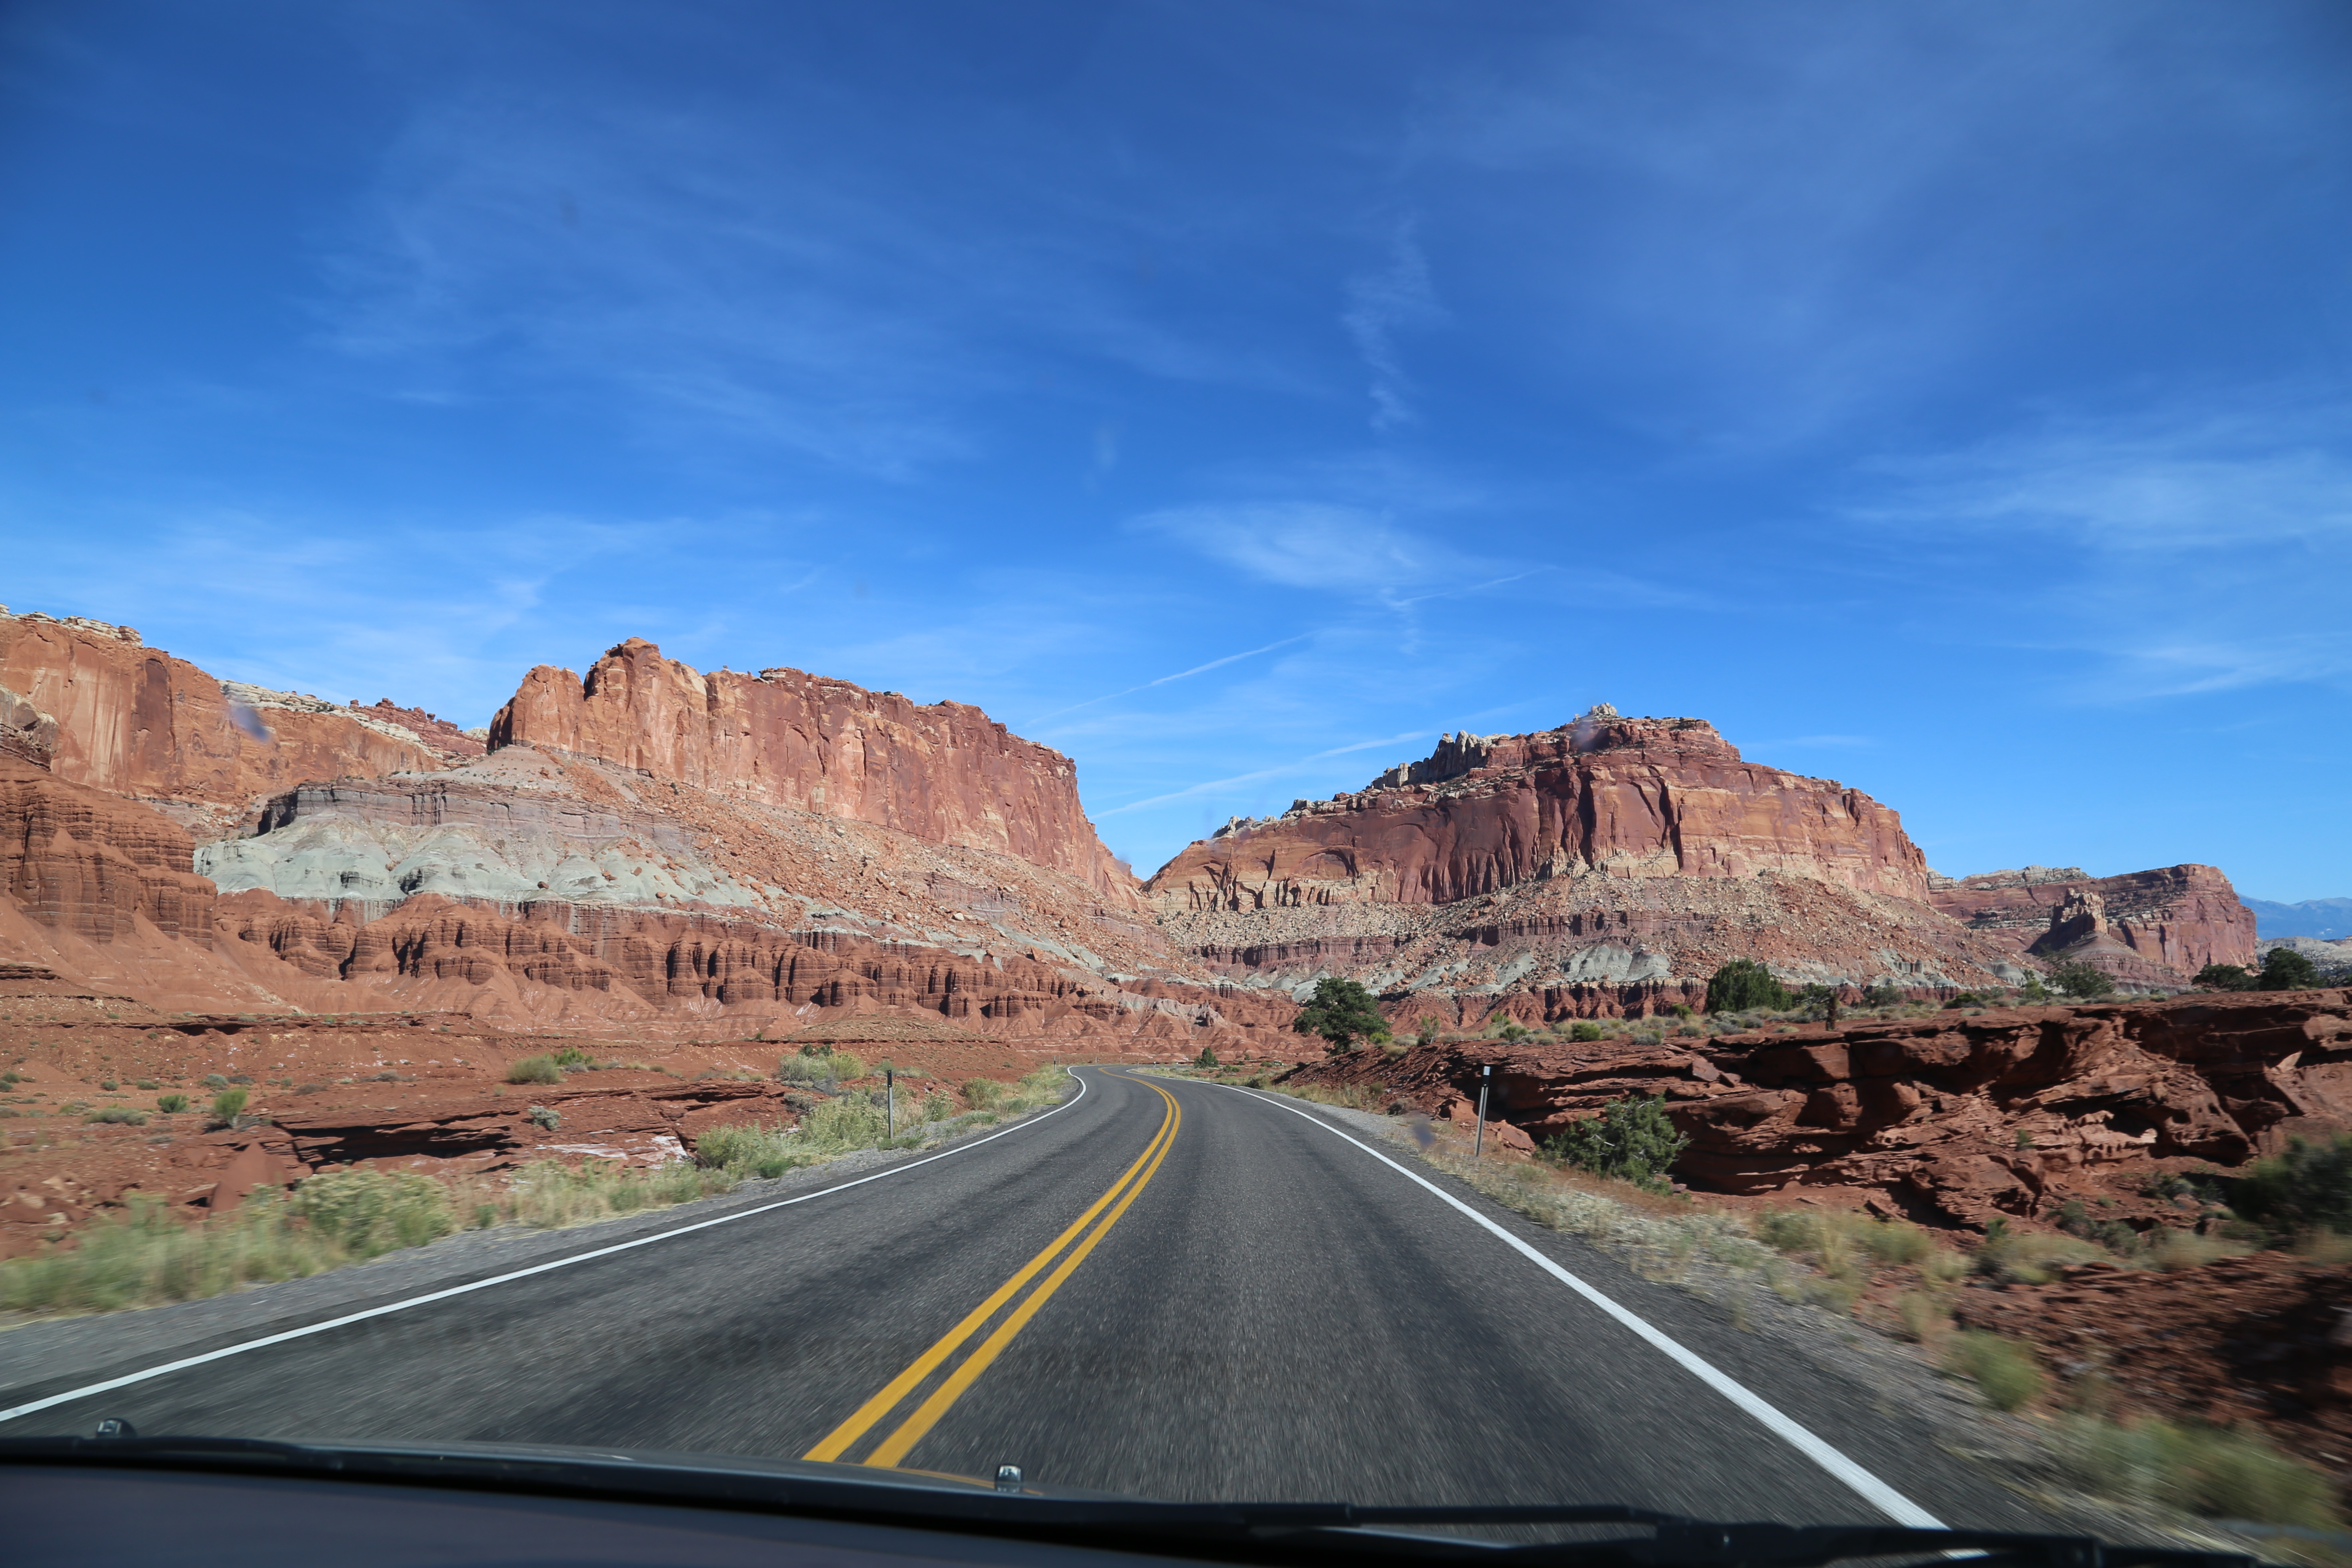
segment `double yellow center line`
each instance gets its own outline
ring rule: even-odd
[[[1085,1259],[1150,1182],[1174,1141],[1182,1115],[1175,1099],[1158,1085],[1145,1084],[1165,1101],[1164,1120],[1148,1148],[1078,1218],[924,1352],[802,1457],[810,1460],[838,1461],[928,1382],[975,1335],[1050,1266],[1051,1271],[861,1461],[867,1466],[896,1467],[987,1368]]]

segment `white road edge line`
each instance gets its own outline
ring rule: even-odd
[[[9,1421],[63,1404],[119,1389],[205,1363],[639,1247],[820,1198],[888,1177],[902,1174],[1029,1129],[1080,1102],[1087,1090],[1085,1079],[1066,1066],[1079,1086],[1078,1093],[1060,1106],[1000,1131],[915,1162],[824,1189],[456,1287],[445,1289],[205,1352],[1,1410],[0,1422]]]
[[[1510,1246],[1682,1366],[1896,1522],[1915,1529],[1945,1529],[1949,1527],[1748,1388],[1471,1206],[1419,1174],[1322,1119],[1277,1097],[1246,1090],[1236,1085],[1218,1085],[1297,1114],[1313,1125],[1352,1144],[1423,1187]]]

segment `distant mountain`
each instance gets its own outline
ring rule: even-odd
[[[2241,901],[2256,914],[2259,939],[2299,936],[2337,941],[2352,935],[2352,898],[2327,898],[2286,904],[2242,897]]]

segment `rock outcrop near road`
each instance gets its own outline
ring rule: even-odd
[[[1875,1194],[1884,1211],[1979,1228],[1999,1215],[2046,1218],[2071,1198],[2101,1199],[2103,1218],[2180,1220],[2141,1185],[2158,1163],[2238,1164],[2296,1134],[2326,1135],[2352,1127],[2352,993],[2336,991],[2187,996],[2154,1003],[2006,1009],[1863,1020],[1845,1027],[1723,1036],[1636,1034],[1592,1042],[1465,1040],[1415,1047],[1400,1059],[1364,1050],[1305,1068],[1293,1081],[1364,1084],[1439,1117],[1465,1115],[1483,1066],[1495,1066],[1490,1111],[1530,1144],[1629,1094],[1664,1096],[1675,1126],[1691,1140],[1675,1174],[1697,1188],[1745,1194],[1838,1190]]]
[[[583,677],[544,665],[531,671],[489,728],[493,748],[520,743],[591,757],[704,790],[816,815],[863,821],[930,842],[1010,856],[1078,878],[1105,898],[1133,904],[1137,882],[1102,846],[1080,805],[1074,764],[1062,753],[1016,736],[975,707],[944,701],[921,706],[895,692],[872,692],[850,683],[789,668],[705,674],[663,656],[654,644],[634,637],[610,649]]]

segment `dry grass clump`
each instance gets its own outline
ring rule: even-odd
[[[834,1092],[840,1083],[867,1077],[867,1064],[856,1054],[817,1044],[803,1045],[797,1053],[780,1058],[775,1076],[780,1081]]]
[[[446,1235],[458,1226],[449,1189],[427,1176],[353,1171],[314,1175],[289,1193],[256,1192],[235,1212],[184,1226],[160,1202],[134,1197],[124,1215],[102,1217],[81,1232],[77,1246],[0,1263],[0,1307],[28,1312],[98,1311],[218,1295],[246,1284],[304,1277]]]
[[[519,1085],[555,1085],[564,1082],[564,1074],[552,1057],[541,1055],[520,1058],[509,1067],[505,1079],[507,1083]]]
[[[1989,1404],[2004,1412],[2012,1412],[2043,1394],[2047,1384],[2034,1349],[2030,1343],[1979,1331],[1964,1331],[1954,1338],[1945,1359],[1946,1371],[1972,1379]]]
[[[747,1173],[740,1169],[709,1169],[682,1161],[654,1167],[630,1167],[615,1162],[583,1162],[576,1165],[552,1160],[531,1163],[517,1170],[504,1185],[480,1185],[458,1195],[472,1197],[472,1223],[482,1227],[506,1222],[541,1229],[562,1228],[692,1201],[732,1189]]]
[[[2064,1267],[2077,1263],[2118,1261],[2116,1254],[2097,1243],[2062,1233],[2019,1232],[2011,1229],[2003,1220],[1993,1220],[1974,1257],[1976,1269],[2011,1283],[2045,1284]]]
[[[2057,1425],[2057,1452],[2068,1473],[2087,1489],[2105,1496],[2165,1504],[2213,1517],[2326,1530],[2341,1527],[2332,1485],[2326,1474],[2282,1451],[2259,1431],[2176,1425],[2150,1418],[2125,1424],[2085,1414],[2063,1417]]]

